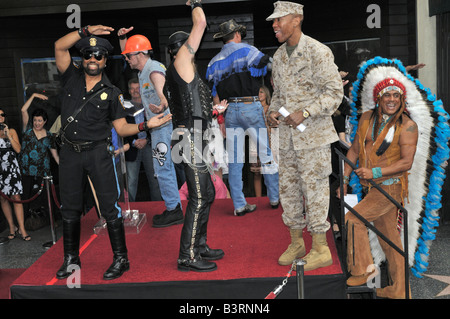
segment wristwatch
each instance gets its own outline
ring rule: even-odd
[[[309,117],[310,115],[310,113],[306,110],[303,111],[303,116],[305,119]]]

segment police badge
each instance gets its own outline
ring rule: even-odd
[[[95,47],[97,44],[97,39],[95,37],[91,37],[89,40],[89,43],[91,47]]]

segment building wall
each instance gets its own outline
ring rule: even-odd
[[[388,5],[389,15],[389,22],[388,40],[387,44],[389,48],[389,56],[397,58],[405,64],[414,64],[416,57],[416,41],[415,14],[414,1],[402,0],[391,0]]]
[[[436,36],[436,17],[430,17],[430,13],[428,5],[428,1],[417,1],[417,39],[418,55],[420,62],[426,64],[425,68],[419,71],[419,79],[425,86],[430,88],[432,92],[437,92],[437,62],[436,45],[437,41]]]
[[[303,0],[305,19],[303,26],[303,32],[323,42],[339,41],[370,38],[380,38],[382,56],[399,58],[407,64],[417,63],[415,49],[415,20],[411,18],[411,0],[367,0],[359,1],[347,0],[320,2],[309,0]],[[66,13],[64,9],[71,1],[43,0],[38,7],[35,0],[18,0],[13,2],[0,2],[0,24],[2,31],[0,35],[0,105],[10,115],[9,119],[15,128],[20,126],[20,108],[23,103],[23,95],[20,62],[22,58],[52,57],[54,41],[70,31],[66,25],[66,21],[70,13]],[[159,24],[175,19],[189,18],[190,9],[183,5],[173,5],[176,1],[171,0],[150,2],[154,7],[142,7],[143,1],[112,1],[100,0],[94,1],[85,0],[76,2],[82,7],[81,24],[103,24],[113,26],[116,30],[123,26],[135,26],[135,32],[147,35],[150,39],[155,51],[155,58],[165,61],[166,57],[160,44],[164,45],[165,40],[161,39]],[[271,24],[264,19],[273,12],[273,1],[250,0],[248,1],[209,1],[203,5],[211,26],[209,33],[213,35],[217,26],[216,21],[224,17],[232,17],[237,14],[252,17],[253,28],[249,36],[258,48],[276,48],[280,44],[275,40]],[[380,29],[369,29],[365,21],[370,14],[366,12],[367,6],[372,3],[380,4],[382,25]],[[215,47],[206,47],[200,50],[197,57],[203,64],[220,50],[220,44]],[[116,37],[111,35],[110,40],[116,48],[114,54],[120,54]],[[108,9],[99,12],[100,8]]]

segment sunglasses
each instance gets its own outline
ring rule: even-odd
[[[135,53],[131,53],[123,54],[123,57],[128,59],[129,61],[131,58],[131,57],[139,54],[143,52],[137,52]]]
[[[87,52],[83,53],[83,59],[85,60],[89,60],[93,57],[98,61],[100,61],[106,56],[102,53],[97,51],[95,52]]]
[[[4,113],[0,113],[1,118],[2,117],[6,117],[6,114]]]

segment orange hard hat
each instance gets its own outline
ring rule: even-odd
[[[124,51],[120,54],[125,54],[133,52],[137,52],[141,51],[152,50],[152,47],[150,41],[145,36],[141,35],[134,35],[127,39]]]

